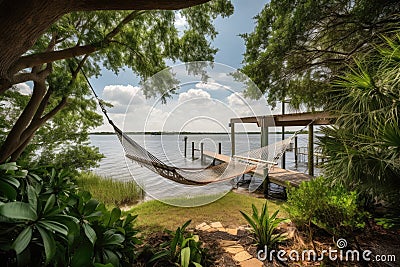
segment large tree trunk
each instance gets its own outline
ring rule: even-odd
[[[184,8],[207,2],[208,0],[111,0],[78,0],[72,1],[68,0],[1,0],[0,6],[0,85],[9,83],[10,77],[16,73],[11,72],[13,64],[19,59],[19,57],[30,49],[36,41],[38,37],[49,28],[51,24],[65,14],[74,11],[114,10],[138,10],[167,9],[171,10]]]

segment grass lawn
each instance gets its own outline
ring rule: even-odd
[[[194,227],[203,222],[213,222],[220,221],[226,227],[236,227],[246,223],[239,211],[241,210],[247,213],[251,213],[251,205],[254,203],[259,210],[266,200],[232,192],[230,192],[222,198],[210,204],[202,206],[186,208],[187,207],[177,207],[168,205],[159,201],[154,200],[142,203],[134,207],[127,212],[134,214],[138,214],[137,225],[145,230],[161,230],[165,228],[173,230],[188,220],[192,220],[190,227]],[[272,213],[278,209],[281,209],[280,216],[286,216],[282,206],[284,202],[272,201],[268,200],[269,213]]]

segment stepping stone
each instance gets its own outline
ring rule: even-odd
[[[252,256],[246,251],[242,251],[238,253],[233,256],[233,259],[238,262],[242,262],[252,258]]]
[[[233,235],[237,235],[237,231],[239,231],[235,228],[226,228],[225,231],[230,234]]]
[[[224,228],[222,224],[219,222],[214,222],[210,224],[211,227],[216,228]]]
[[[224,249],[225,251],[231,254],[235,254],[235,255],[239,253],[240,252],[244,251],[244,248],[240,245],[232,245],[234,246],[224,247]]]
[[[251,259],[243,261],[244,262],[240,262],[240,266],[243,267],[261,267],[263,266],[263,262],[262,262],[255,258],[251,258]]]
[[[214,232],[218,231],[218,230],[214,228],[209,226],[209,228],[205,231],[210,232]]]
[[[198,230],[204,231],[206,231],[212,228],[208,225],[206,225],[204,226]]]
[[[195,227],[196,230],[198,230],[206,226],[208,224],[204,222],[200,224]]]
[[[237,241],[227,240],[220,240],[219,243],[221,247],[227,247],[232,246],[237,244]]]

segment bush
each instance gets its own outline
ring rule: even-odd
[[[327,184],[326,180],[322,177],[318,177],[308,182],[304,182],[297,188],[289,188],[288,193],[287,210],[291,218],[295,223],[311,227],[312,224],[320,228],[337,237],[345,237],[351,235],[354,230],[365,228],[366,212],[359,208],[358,199],[358,195],[356,191],[348,191],[345,187],[337,185],[331,186]]]
[[[135,256],[135,249],[139,241],[136,237],[137,231],[133,227],[133,223],[136,217],[129,215],[121,219],[121,212],[117,207],[111,211],[106,209],[104,205],[93,199],[89,192],[77,192],[77,188],[68,172],[45,169],[37,170],[36,173],[20,170],[15,163],[0,164],[0,182],[5,185],[6,190],[0,190],[0,254],[6,266],[42,266],[46,265],[59,266],[90,266],[98,264],[111,264],[115,266],[130,266]]]
[[[269,249],[273,249],[277,244],[285,240],[286,236],[280,233],[277,233],[277,228],[280,223],[286,221],[286,219],[277,218],[279,211],[278,209],[273,215],[269,216],[267,203],[264,203],[260,215],[254,204],[252,204],[253,213],[251,217],[245,213],[241,211],[240,212],[250,225],[252,228],[257,244],[260,248],[264,248],[265,245]]]

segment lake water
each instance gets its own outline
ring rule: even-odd
[[[231,181],[211,184],[203,186],[191,186],[178,184],[159,176],[152,172],[125,158],[123,149],[119,141],[115,135],[90,135],[91,145],[99,147],[101,153],[105,155],[98,168],[93,169],[94,172],[102,176],[124,181],[134,180],[146,191],[146,199],[154,198],[159,199],[175,199],[182,198],[191,199],[198,196],[211,195],[217,196],[224,194],[232,188]],[[209,134],[187,135],[188,141],[187,158],[184,157],[184,148],[183,135],[131,135],[130,137],[143,146],[154,155],[166,163],[181,167],[197,167],[202,166],[199,160],[192,160],[191,155],[191,143],[195,141],[195,147],[198,148],[200,143],[204,143],[204,149],[211,151],[218,151],[218,143],[222,143],[222,154],[230,155],[231,145],[230,140],[230,136],[226,134]],[[236,155],[260,147],[260,134],[236,134]],[[286,168],[302,172],[306,172],[307,167],[306,163],[299,163],[296,169],[294,158],[294,152],[286,152]],[[298,135],[298,147],[307,147],[307,135]],[[269,134],[269,145],[281,140],[281,134]],[[199,157],[199,152],[195,151],[195,157]],[[286,138],[291,136],[286,134]]]

